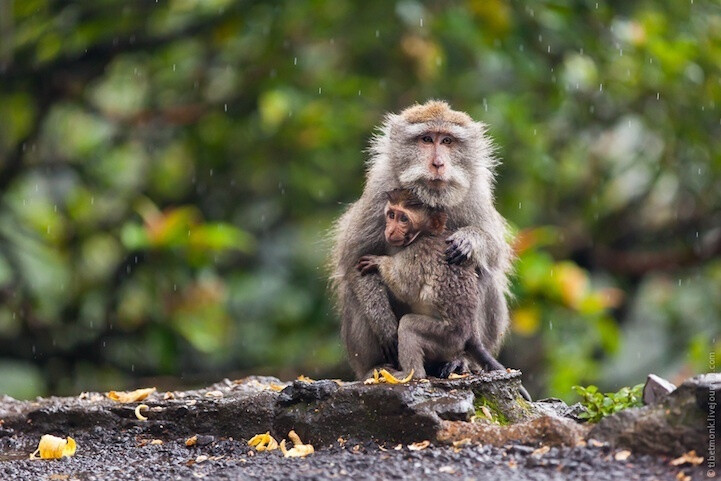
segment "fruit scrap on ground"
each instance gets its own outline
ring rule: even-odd
[[[391,384],[403,384],[407,383],[411,380],[414,373],[413,369],[405,378],[400,379],[395,377],[395,376],[385,369],[377,370],[374,369],[373,373],[373,377],[365,380],[363,383],[367,385],[374,384],[386,383]]]
[[[141,401],[147,398],[148,396],[156,391],[155,387],[151,388],[147,388],[139,389],[133,391],[125,392],[111,391],[107,393],[107,397],[115,401],[122,403],[129,403]]]
[[[69,437],[66,439],[47,434],[42,436],[37,449],[30,455],[30,459],[59,459],[65,456],[73,456],[76,451],[76,443],[73,438]]]
[[[276,440],[272,437],[269,432],[262,434],[256,435],[249,440],[248,443],[250,446],[255,447],[257,451],[270,451],[274,450],[278,448],[278,444]]]
[[[304,457],[314,452],[314,447],[309,444],[303,444],[299,437],[294,430],[291,430],[288,435],[294,445],[291,449],[286,449],[286,441],[282,440],[280,444],[280,448],[283,453],[284,457]]]

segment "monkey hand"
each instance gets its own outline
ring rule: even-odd
[[[446,259],[449,264],[461,264],[473,255],[475,244],[474,234],[470,232],[466,232],[461,228],[446,239],[446,243],[449,245],[445,252]]]
[[[377,272],[380,262],[380,256],[367,255],[360,258],[355,268],[363,275],[374,272]]]

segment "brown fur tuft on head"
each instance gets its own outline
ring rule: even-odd
[[[446,122],[461,126],[470,125],[473,121],[469,115],[463,112],[452,110],[450,106],[444,101],[431,100],[423,104],[417,104],[402,111],[400,115],[408,122],[412,124],[434,122]]]

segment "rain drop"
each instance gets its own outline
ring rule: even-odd
[[[226,102],[224,105],[224,111],[227,112],[228,110],[228,106]]]
[[[378,38],[379,38],[380,32],[379,34],[379,30],[376,30],[375,33],[375,37]]]
[[[603,84],[601,83],[599,87],[599,91],[602,92],[603,90]]]
[[[423,19],[421,16],[420,21],[420,27],[423,27]]]
[[[294,57],[294,59],[293,64],[296,65],[297,65],[297,57]]]
[[[176,64],[173,64],[172,69],[174,73],[176,70]]]

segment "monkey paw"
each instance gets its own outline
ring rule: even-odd
[[[460,264],[468,259],[473,254],[473,242],[469,237],[461,232],[456,232],[449,237],[445,242],[449,245],[445,252],[446,258],[449,264]]]
[[[360,271],[361,275],[364,275],[378,270],[379,262],[378,256],[373,256],[370,255],[361,257],[356,266],[356,269]]]

